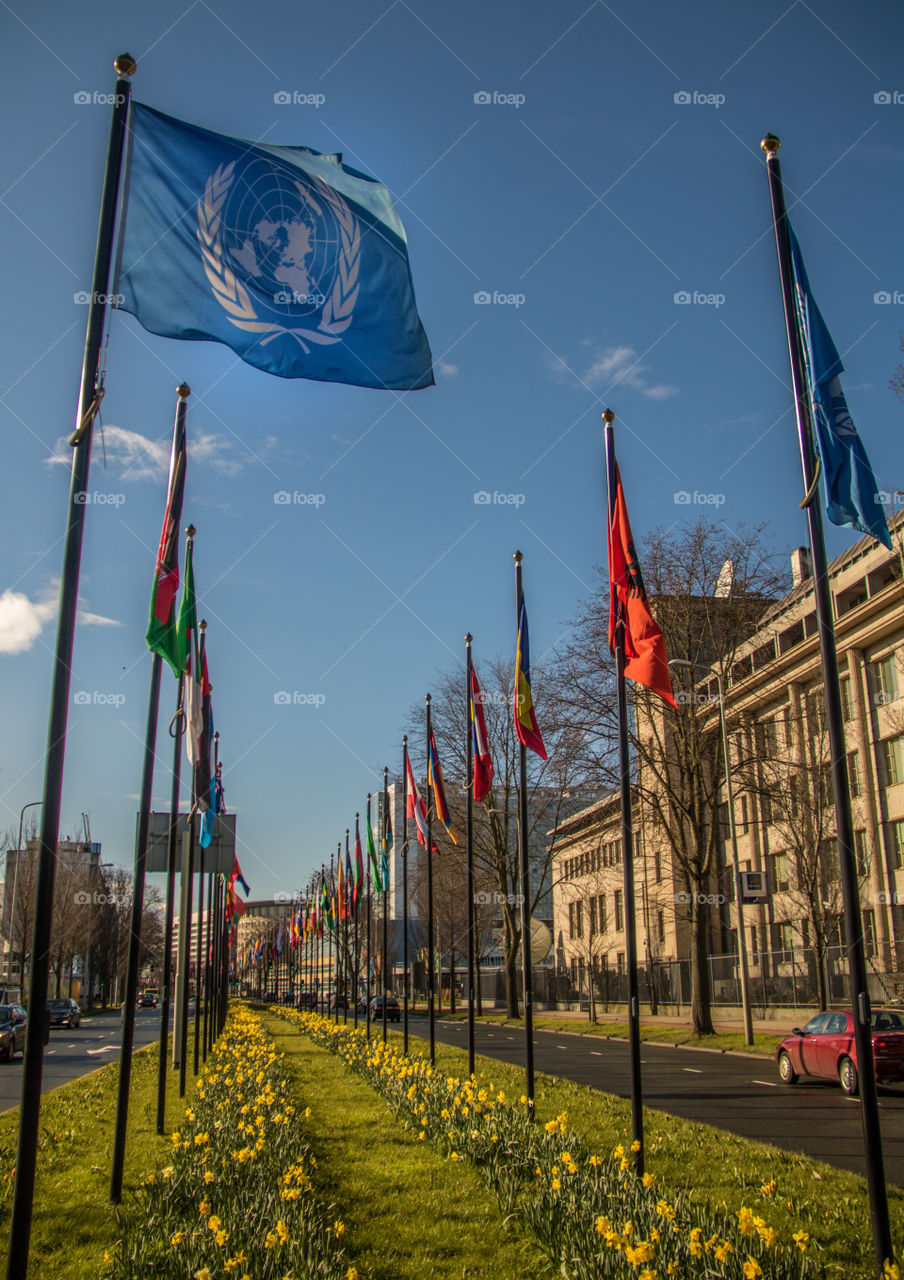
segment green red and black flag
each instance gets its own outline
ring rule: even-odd
[[[176,598],[179,586],[179,541],[187,459],[185,414],[181,407],[175,422],[171,453],[166,507],[157,554],[151,598],[146,643],[152,652],[158,654],[168,662],[177,678],[183,673],[185,664],[184,638],[179,632],[176,621]]]
[[[353,907],[356,913],[359,898],[363,887],[365,874],[364,870],[363,855],[360,832],[359,817],[356,813],[354,878],[352,894]]]
[[[483,696],[478,682],[476,670],[471,666],[471,686],[469,692],[469,715],[471,727],[471,746],[473,758],[473,798],[475,802],[482,802],[490,792],[494,773],[494,767],[488,744],[488,738],[483,706]]]

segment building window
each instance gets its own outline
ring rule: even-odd
[[[579,938],[583,937],[583,902],[579,901],[575,905],[575,924],[576,932],[575,936]]]
[[[598,904],[598,911],[597,909],[599,928],[599,933],[604,934],[607,930],[606,898],[604,894],[600,894],[597,900]]]
[[[740,799],[741,818],[740,819],[740,832],[746,835],[749,825],[748,799],[746,795],[742,795]]]
[[[572,939],[575,937],[575,921],[574,914],[575,902],[569,902],[568,906],[569,928],[569,938]]]
[[[887,828],[893,869],[900,870],[904,864],[904,820],[897,820],[889,823]]]
[[[873,663],[872,668],[874,687],[874,698],[876,705],[884,705],[895,701],[898,697],[898,684],[896,664],[896,655],[894,652]]]
[[[818,857],[825,881],[831,883],[838,882],[840,875],[838,848],[838,843],[836,838],[832,837],[821,841],[818,848]]]
[[[866,833],[865,829],[859,829],[854,832],[854,838],[856,869],[858,876],[865,877],[869,875],[870,863],[870,858],[866,840]]]
[[[789,865],[787,853],[776,853],[773,857],[772,861],[773,881],[775,892],[784,892],[788,891],[790,886],[789,877]]]
[[[882,740],[880,746],[886,785],[891,786],[904,781],[904,734]]]
[[[848,777],[850,794],[852,798],[856,798],[860,796],[862,792],[862,779],[861,775],[859,755],[858,751],[855,750],[848,753]]]
[[[660,909],[657,913],[657,939],[660,944],[663,944],[665,940],[665,925],[664,912]]]
[[[654,848],[653,857],[654,881],[656,884],[660,883],[662,878],[661,857],[661,852],[658,846]]]
[[[841,679],[839,683],[840,687],[842,715],[845,724],[853,720],[853,705],[851,683],[850,677],[846,677]]]
[[[625,952],[618,952],[616,956],[617,965],[616,966],[618,975],[623,975],[625,972]]]
[[[614,923],[615,931],[619,932],[623,930],[622,907],[622,891],[617,889],[614,893]]]
[[[596,898],[592,897],[589,900],[589,933],[591,938],[597,933],[597,908]]]
[[[869,909],[862,912],[863,920],[864,946],[866,956],[871,957],[875,955],[877,950],[876,943],[875,918],[875,913],[873,909]]]
[[[773,821],[773,812],[772,799],[768,792],[764,792],[761,797],[761,803],[762,821],[764,825],[770,825]]]

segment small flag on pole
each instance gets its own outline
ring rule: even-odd
[[[547,754],[537,722],[532,697],[530,667],[528,624],[523,588],[518,598],[518,625],[514,703],[515,730],[519,741],[546,761]]]
[[[433,385],[430,349],[416,309],[405,232],[386,186],[342,163],[340,155],[324,155],[304,147],[253,143],[208,131],[134,103],[130,168],[121,257],[120,306],[134,315],[145,329],[169,338],[223,342],[248,363],[268,373],[401,391]]]
[[[177,678],[183,673],[185,665],[184,636],[179,630],[176,621],[176,599],[179,583],[179,540],[187,458],[184,402],[180,400],[180,411],[176,415],[171,453],[166,507],[158,549],[151,597],[149,622],[146,637],[148,648],[167,660]],[[188,389],[180,387],[180,395]]]
[[[892,544],[875,477],[847,405],[839,376],[844,366],[811,292],[799,245],[789,223],[792,270],[795,287],[795,302],[801,336],[809,394],[814,417],[829,519],[837,525],[851,528],[870,535],[890,549]]]
[[[414,778],[409,755],[405,747],[405,763],[407,779],[407,817],[415,819],[417,841],[422,847],[427,848],[427,809]],[[434,842],[432,851],[439,852]]]
[[[200,663],[196,601],[193,570],[193,538],[189,536],[186,553],[185,578],[177,625],[181,641],[185,647],[185,671],[184,700],[186,753],[189,764],[193,767],[197,764],[200,750],[200,739],[203,728],[202,698],[200,684]]]
[[[483,706],[483,697],[474,668],[471,668],[471,686],[469,696],[469,715],[470,719],[473,761],[473,798],[475,802],[480,802],[486,798],[490,791],[494,774],[494,768],[489,749],[487,732]]]
[[[393,834],[390,807],[388,801],[388,792],[384,791],[381,818],[381,875],[384,891],[389,889],[389,856],[393,841]]]
[[[608,551],[611,597],[608,635],[610,650],[614,655],[616,630],[621,625],[624,629],[625,676],[651,689],[672,706],[676,706],[672,691],[663,633],[653,618],[648,602],[631,532],[619,470],[615,463],[616,490],[612,520],[608,527]]]
[[[364,867],[362,846],[361,842],[359,817],[356,813],[355,844],[355,853],[353,899],[355,910],[364,884]]]
[[[446,799],[442,771],[439,760],[435,737],[431,727],[429,742],[428,767],[428,785],[432,786],[436,804],[436,812],[453,844],[457,844],[457,838],[452,828],[451,817]]]
[[[368,854],[375,893],[382,893],[384,887],[381,872],[381,867],[377,857],[372,826],[369,811],[366,816],[366,834]]]

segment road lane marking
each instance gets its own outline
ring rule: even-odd
[[[686,1067],[682,1069],[687,1072],[690,1072],[699,1074],[703,1073],[702,1069],[698,1069]]]
[[[602,1052],[596,1051],[590,1051],[591,1056],[603,1056]]]
[[[750,1083],[762,1085],[768,1087],[777,1087],[777,1082],[773,1081],[768,1082],[759,1080],[754,1080]]]
[[[114,1046],[108,1045],[93,1049],[86,1049],[86,1053],[90,1055],[94,1055],[114,1050]]]

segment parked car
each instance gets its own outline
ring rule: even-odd
[[[853,1018],[851,1011],[829,1010],[811,1019],[804,1028],[797,1028],[781,1042],[776,1051],[778,1070],[783,1083],[793,1086],[801,1075],[822,1079],[838,1080],[847,1095],[857,1094],[859,1077]],[[873,1009],[871,1016],[872,1041],[876,1083],[886,1084],[904,1081],[904,1013],[888,1009]]]
[[[156,1008],[158,1001],[158,992],[152,989],[148,989],[139,993],[138,1000],[139,1007],[149,1007]]]
[[[26,1028],[26,1011],[21,1006],[14,1004],[0,1006],[0,1057],[3,1061],[10,1062],[16,1052],[24,1051]]]
[[[329,1011],[334,1013],[337,1009],[348,1009],[350,1005],[348,996],[344,994],[338,994],[334,993],[330,996],[329,1005]]]
[[[80,1024],[80,1008],[74,999],[52,999],[47,1002],[47,1010],[50,1014],[50,1026],[64,1026],[76,1029]]]
[[[399,1002],[394,996],[385,997],[387,1021],[399,1022],[401,1018],[401,1008]],[[382,1021],[384,998],[377,996],[372,999],[371,1006],[371,1019]]]

